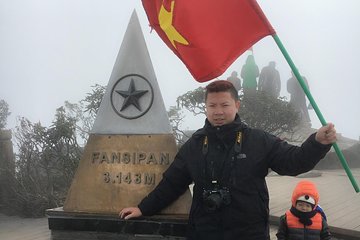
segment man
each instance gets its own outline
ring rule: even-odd
[[[268,66],[264,67],[261,71],[259,78],[259,85],[258,90],[266,92],[269,95],[277,99],[280,95],[281,86],[280,75],[277,69],[275,68],[276,64],[274,61],[270,61]]]
[[[312,134],[300,147],[290,145],[276,137],[263,131],[249,128],[242,122],[237,114],[240,106],[236,89],[227,81],[221,80],[210,83],[206,88],[205,99],[207,115],[204,127],[196,132],[181,148],[169,168],[164,172],[162,181],[158,185],[149,195],[145,197],[137,207],[124,208],[120,213],[120,217],[127,219],[144,215],[154,215],[186,191],[189,184],[194,183],[192,204],[189,217],[189,228],[187,239],[226,240],[240,239],[245,240],[260,240],[269,239],[269,209],[268,205],[269,197],[265,179],[269,168],[282,175],[296,175],[311,170],[330,148],[332,143],[336,141],[336,132],[332,123],[320,128],[316,134]]]
[[[290,94],[290,99],[289,104],[293,107],[295,111],[299,112],[302,121],[306,124],[310,124],[311,121],[309,116],[307,104],[306,106],[306,98],[305,93],[301,87],[293,72],[291,70],[291,74],[292,76],[287,82],[287,90]],[[306,78],[302,76],[303,79],[308,89],[309,89],[309,87],[308,82]]]
[[[243,83],[242,86],[243,90],[244,98],[249,98],[251,99],[255,94],[257,86],[257,79],[259,76],[259,69],[255,62],[255,59],[253,55],[248,55],[248,56],[245,63],[242,67],[241,72],[241,78],[243,79]]]
[[[227,81],[229,81],[234,85],[235,89],[239,92],[241,89],[241,81],[239,77],[238,79],[238,73],[235,71],[234,70],[231,74],[231,76],[227,78]]]

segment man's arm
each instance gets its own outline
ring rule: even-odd
[[[119,214],[120,217],[126,219],[143,216],[149,216],[154,215],[173,202],[187,190],[189,185],[192,181],[187,169],[186,162],[184,156],[188,155],[183,153],[187,151],[184,150],[186,143],[180,150],[176,156],[173,163],[169,167],[163,174],[163,178],[155,188],[155,189],[146,196],[142,200],[137,207],[128,207],[121,210]]]
[[[331,144],[336,141],[336,131],[333,124],[331,122],[325,126],[321,127],[318,131],[310,136],[300,147],[289,144],[286,142],[279,139],[274,142],[271,150],[268,156],[269,160],[269,167],[276,172],[281,175],[289,175],[293,176],[309,171],[314,168],[317,163],[322,159],[331,148]]]

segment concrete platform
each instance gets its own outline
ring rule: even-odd
[[[182,237],[187,229],[187,223],[188,215],[164,215],[125,220],[119,218],[118,215],[109,215],[82,213],[67,212],[60,208],[47,210],[48,221],[50,230],[81,231],[112,232],[114,233],[136,235],[154,235],[165,236]]]
[[[318,186],[320,194],[320,203],[326,212],[330,228],[335,240],[337,239],[350,240],[360,239],[360,194],[355,192],[344,171],[342,170],[333,170],[331,171],[320,171],[321,177],[310,177],[317,174],[311,174],[303,176],[319,185]],[[51,221],[47,218],[22,218],[14,216],[6,216],[0,213],[0,240],[11,240],[93,240],[97,239],[106,240],[124,240],[153,239],[151,240],[161,239],[184,240],[184,238],[176,236],[163,235],[159,233],[150,235],[145,232],[132,234],[128,233],[95,231],[59,230],[50,230]],[[279,176],[270,174],[267,180],[270,193],[270,205],[271,225],[270,230],[271,240],[275,240],[276,236],[277,226],[279,217],[290,207],[290,197],[293,189],[296,184],[301,178]],[[351,169],[358,183],[360,182],[360,169]],[[117,221],[116,216],[111,216]],[[109,217],[102,220],[109,220]]]

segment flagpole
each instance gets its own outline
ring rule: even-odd
[[[284,47],[277,34],[273,34],[272,36],[280,49],[283,55],[284,56],[302,88],[316,113],[322,125],[325,126],[327,123],[319,109],[306,84],[289,55]],[[354,178],[350,169],[342,152],[336,142],[331,145],[334,147],[335,151],[338,156],[343,167],[346,172],[348,177],[357,193],[360,191],[356,181]]]

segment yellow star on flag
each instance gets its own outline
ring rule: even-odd
[[[172,45],[176,48],[175,43],[175,41],[184,45],[189,45],[188,41],[177,31],[173,25],[173,13],[175,1],[171,1],[171,8],[170,12],[165,9],[164,5],[161,6],[158,16],[159,23],[162,30],[164,31]]]

